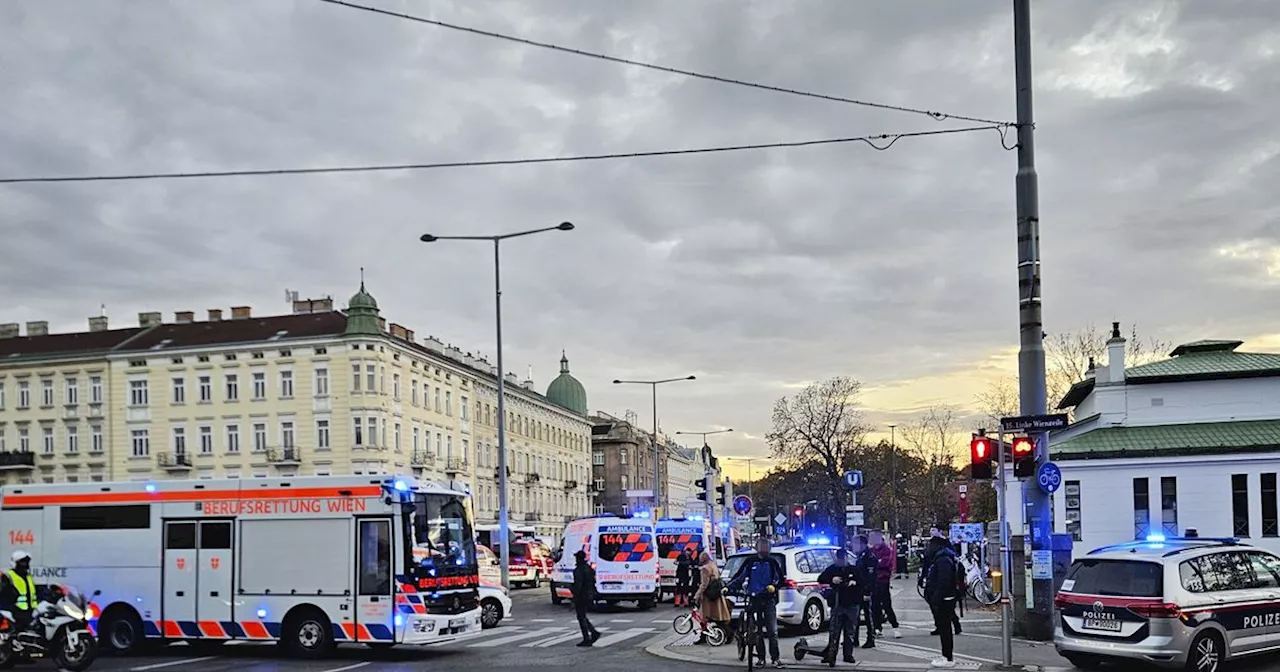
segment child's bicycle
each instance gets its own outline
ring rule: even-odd
[[[676,617],[673,622],[673,628],[676,633],[682,635],[691,634],[696,624],[700,629],[702,634],[711,646],[721,646],[727,641],[727,634],[717,623],[709,621],[703,616],[695,605],[689,612]]]

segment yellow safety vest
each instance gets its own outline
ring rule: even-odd
[[[15,607],[20,610],[27,611],[31,609],[36,599],[36,590],[34,580],[29,576],[24,577],[13,570],[10,570],[6,573],[18,594]]]

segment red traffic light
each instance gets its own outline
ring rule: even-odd
[[[795,512],[795,516],[801,516],[803,512],[803,510],[799,508],[796,508],[794,514]]]
[[[971,442],[971,450],[972,460],[975,462],[986,460],[991,461],[991,449],[990,440],[984,437],[974,437]]]
[[[1013,440],[1012,447],[1012,453],[1015,460],[1034,456],[1035,450],[1034,442],[1028,437],[1018,437]]]

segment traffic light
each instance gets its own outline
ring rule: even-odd
[[[697,498],[702,501],[708,501],[709,496],[707,488],[708,480],[705,476],[704,478],[695,481],[695,484],[699,491],[697,495]]]
[[[726,488],[724,485],[720,485],[715,488],[717,494],[716,501],[716,505],[725,505],[725,498]]]
[[[973,480],[989,480],[993,478],[992,463],[992,444],[990,439],[984,436],[974,436],[971,441],[971,466],[970,475]]]
[[[1013,440],[1012,449],[1014,468],[1014,477],[1019,478],[1026,478],[1034,476],[1036,468],[1036,452],[1034,440],[1029,437],[1018,437]]]

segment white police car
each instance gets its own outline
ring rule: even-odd
[[[1280,651],[1280,557],[1232,539],[1197,538],[1163,538],[1156,534],[1147,541],[1119,544],[1096,549],[1072,564],[1054,601],[1057,612],[1054,641],[1057,651],[1079,669],[1095,669],[1105,662],[1141,661],[1169,668],[1182,668],[1196,672],[1218,672],[1226,661],[1251,655]]]
[[[784,585],[778,595],[777,616],[780,624],[799,627],[809,634],[819,632],[830,619],[830,609],[821,594],[821,587],[817,582],[818,575],[833,563],[839,546],[824,544],[778,544],[771,547],[771,555],[784,570]],[[729,556],[722,573],[724,581],[730,581],[749,557],[755,554],[755,550],[744,550]],[[729,597],[733,605],[732,617],[735,621],[740,618],[745,600],[739,595]]]

